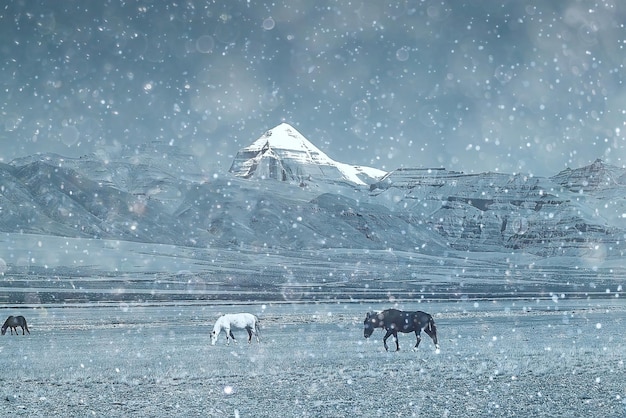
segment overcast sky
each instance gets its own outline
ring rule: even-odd
[[[624,86],[626,55],[626,2],[619,0],[594,1],[486,0],[325,1],[321,0],[247,1],[92,1],[6,0],[0,8],[0,161],[41,152],[54,152],[74,158],[94,151],[109,152],[156,140],[176,144],[198,156],[206,167],[228,169],[236,152],[279,123],[287,121],[334,160],[389,170],[399,167],[441,167],[467,172],[495,171],[550,176],[567,167],[577,168],[600,158],[619,167],[626,164],[626,93]]]

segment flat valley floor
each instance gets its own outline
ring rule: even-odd
[[[157,417],[356,417],[360,416],[473,417],[626,417],[626,303],[618,298],[586,300],[542,300],[437,302],[292,304],[276,303],[208,306],[195,303],[159,306],[111,305],[42,306],[34,308],[0,309],[0,315],[22,314],[28,319],[31,335],[0,336],[0,416],[51,417],[101,417],[134,416]],[[424,332],[420,348],[414,352],[415,334],[399,334],[400,352],[384,352],[381,329],[366,340],[363,336],[363,320],[367,311],[392,307],[430,312],[437,323],[441,349],[437,350]],[[233,331],[240,341],[227,347],[223,333],[215,346],[209,344],[213,322],[221,313],[247,311],[260,316],[261,343],[246,344],[245,331]]]

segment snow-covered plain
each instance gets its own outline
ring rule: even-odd
[[[159,416],[283,416],[551,416],[617,417],[626,415],[626,367],[626,335],[623,331],[626,305],[621,298],[600,299],[547,299],[492,301],[306,304],[302,303],[231,304],[183,303],[166,305],[114,304],[84,304],[2,309],[0,314],[23,313],[29,321],[31,334],[0,338],[0,383],[0,416]],[[441,347],[439,352],[425,335],[418,350],[413,352],[414,335],[400,334],[400,352],[385,352],[382,346],[382,331],[377,330],[370,339],[363,339],[363,319],[366,311],[390,306],[433,313],[437,324]],[[210,345],[209,333],[214,320],[223,312],[249,311],[261,317],[261,343],[245,344],[244,332],[236,332],[239,344],[226,346],[223,334],[215,347]]]
[[[605,261],[601,268],[572,257],[543,259],[527,254],[476,253],[471,256],[451,251],[441,256],[411,252],[338,249],[292,252],[241,247],[235,250],[198,248],[122,241],[5,233],[0,238],[4,251],[1,259],[0,318],[21,313],[29,320],[31,335],[0,336],[0,416],[152,416],[156,417],[225,416],[561,416],[613,417],[626,415],[625,367],[626,339],[624,332],[623,264],[619,258]],[[438,353],[426,335],[418,351],[413,353],[414,336],[400,335],[401,352],[383,352],[381,330],[365,341],[362,322],[366,311],[391,307],[433,313],[438,326],[441,348]],[[209,332],[221,312],[251,311],[261,318],[262,343],[225,346],[223,335],[217,346],[210,346]]]

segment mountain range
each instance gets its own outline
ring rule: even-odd
[[[207,173],[199,169],[194,157],[169,144],[153,143],[115,155],[89,155],[75,159],[53,154],[34,155],[0,165],[0,230],[5,237],[31,236],[160,245],[202,253],[229,252],[229,260],[254,258],[254,254],[291,259],[280,266],[264,263],[222,270],[213,269],[214,277],[231,277],[233,270],[246,270],[245,277],[281,277],[272,283],[284,289],[285,282],[312,285],[333,270],[358,289],[367,280],[367,288],[385,289],[390,271],[412,280],[425,265],[450,266],[430,274],[444,278],[437,283],[463,287],[463,276],[480,277],[485,268],[505,286],[521,274],[529,281],[553,282],[545,273],[566,266],[567,270],[593,277],[621,273],[626,237],[626,170],[597,160],[589,166],[562,171],[549,178],[518,174],[491,173],[467,174],[439,168],[399,168],[390,172],[334,161],[290,125],[283,123],[268,131],[236,155],[229,172]],[[4,253],[5,271],[19,270],[18,255]],[[107,269],[120,272],[120,266]]]

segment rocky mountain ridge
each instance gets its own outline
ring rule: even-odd
[[[531,177],[519,174],[486,173],[467,175],[442,169],[403,169],[392,172],[371,187],[371,193],[397,211],[405,211],[419,217],[441,235],[447,237],[450,247],[471,251],[481,248],[493,251],[520,250],[543,256],[566,255],[597,256],[616,251],[615,256],[623,251],[624,203],[624,186],[616,182],[596,181],[608,172],[617,179],[625,171],[596,160],[592,165],[573,170],[568,169],[551,178]]]
[[[163,150],[105,159],[94,155],[72,160],[50,155],[34,156],[0,166],[0,230],[9,233],[31,233],[169,244],[202,248],[281,248],[295,251],[336,248],[410,251],[442,256],[448,251],[526,253],[541,257],[570,256],[598,260],[623,256],[626,226],[625,170],[597,161],[586,167],[565,170],[549,178],[493,173],[467,174],[436,168],[402,168],[389,172],[334,162],[291,127],[283,124],[271,130],[283,136],[279,141],[268,141],[267,134],[237,154],[230,173],[207,177],[193,167],[193,158],[167,146]]]

